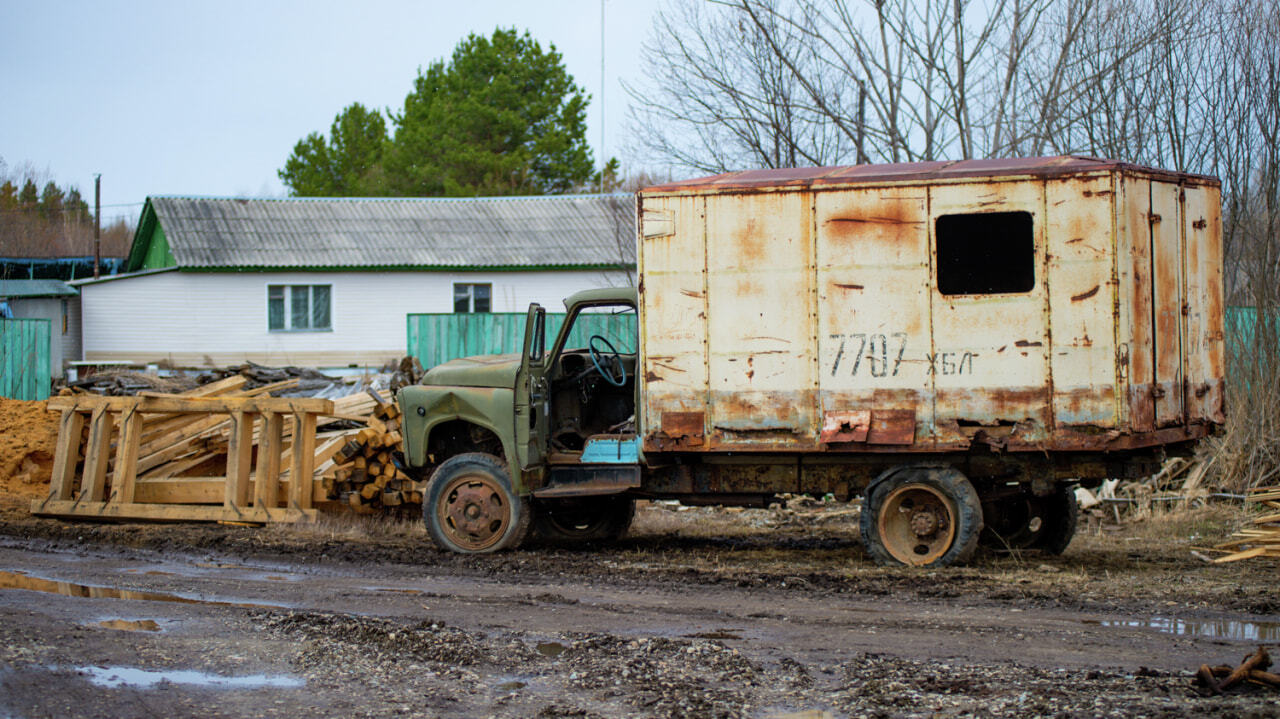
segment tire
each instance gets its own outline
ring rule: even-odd
[[[980,540],[981,546],[998,551],[1037,550],[1054,555],[1060,555],[1072,540],[1078,521],[1078,509],[1073,490],[1066,486],[1060,486],[1050,496],[1040,497],[1026,491],[1020,494],[983,503],[986,526]]]
[[[1078,524],[1079,508],[1073,487],[1061,486],[1054,494],[1047,498],[1050,509],[1046,512],[1043,530],[1039,539],[1032,546],[1052,555],[1061,555],[1069,545],[1073,538]]]
[[[983,513],[977,492],[965,476],[954,468],[913,466],[892,469],[879,476],[866,490],[860,520],[860,529],[865,548],[876,563],[885,566],[905,565],[936,568],[965,563],[974,555],[983,526]]]
[[[615,495],[603,497],[588,497],[537,501],[534,510],[534,530],[536,535],[543,539],[560,542],[576,542],[606,540],[615,540],[621,538],[631,526],[635,513],[635,500],[629,497]]]
[[[441,549],[464,554],[486,553],[518,548],[530,534],[532,514],[529,500],[514,493],[506,464],[491,454],[469,453],[454,456],[442,463],[431,475],[423,503],[424,522],[432,539]]]

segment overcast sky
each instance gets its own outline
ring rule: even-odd
[[[588,137],[599,164],[601,137],[601,0],[538,1],[500,0],[408,1],[224,0],[209,2],[0,0],[0,154],[10,173],[29,162],[63,187],[75,185],[92,205],[94,173],[102,173],[104,220],[125,216],[134,221],[147,194],[282,196],[286,193],[276,174],[297,141],[313,130],[327,132],[336,113],[354,101],[376,108],[400,109],[419,67],[447,56],[469,31],[488,35],[498,26],[528,30],[542,45],[555,44],[576,82],[591,94]],[[621,156],[627,101],[619,81],[637,78],[641,48],[660,0],[605,0],[604,155]]]

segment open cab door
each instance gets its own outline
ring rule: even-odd
[[[521,468],[530,469],[543,463],[548,433],[548,417],[550,410],[550,397],[545,376],[546,370],[546,310],[535,302],[529,306],[526,324],[520,373],[516,381],[515,414],[515,427],[518,460]]]

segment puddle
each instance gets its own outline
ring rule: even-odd
[[[1148,629],[1175,635],[1223,639],[1241,641],[1280,641],[1280,622],[1259,622],[1224,620],[1188,620],[1163,617],[1153,617],[1148,619],[1130,620],[1084,620],[1085,624],[1109,627]]]
[[[89,675],[89,682],[107,688],[118,688],[124,686],[142,689],[150,689],[161,683],[193,685],[214,688],[239,689],[274,688],[296,688],[306,685],[303,679],[282,675],[266,675],[262,674],[233,677],[229,677],[203,672],[188,670],[176,670],[154,671],[118,666],[107,667],[93,666],[76,667],[76,671]]]
[[[538,643],[536,648],[539,653],[545,656],[552,657],[557,657],[564,652],[566,648],[563,644],[556,642],[545,642]]]
[[[141,631],[156,632],[160,631],[159,625],[153,620],[135,620],[113,619],[99,622],[98,621],[97,626],[109,629],[128,631]]]
[[[0,570],[0,589],[16,589],[49,593],[72,597],[156,601],[213,606],[224,606],[244,608],[275,609],[289,606],[284,604],[250,603],[200,599],[165,593],[122,589],[111,587],[88,585],[47,579],[28,575],[22,572]]]

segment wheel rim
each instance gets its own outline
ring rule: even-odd
[[[885,499],[878,518],[878,530],[885,549],[897,560],[908,565],[926,565],[944,555],[953,544],[956,528],[956,513],[953,505],[942,492],[930,486],[916,484],[903,486],[893,490]]]
[[[493,478],[482,475],[467,475],[453,479],[441,492],[442,501],[436,506],[439,523],[452,542],[467,550],[476,551],[487,549],[498,543],[506,532],[511,522],[511,506],[507,501],[501,484]]]

